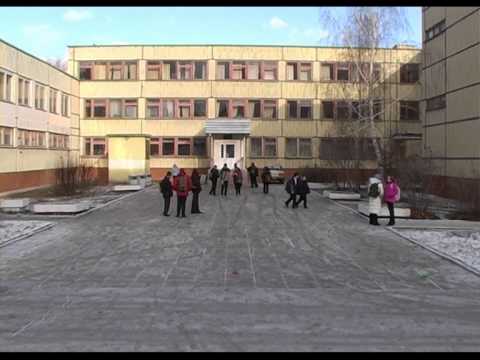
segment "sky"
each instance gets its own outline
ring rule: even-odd
[[[261,45],[327,45],[328,32],[319,19],[320,11],[318,7],[1,7],[0,38],[23,50],[43,59],[66,58],[68,45],[154,44],[238,44]],[[411,32],[402,36],[402,41],[421,46],[421,7],[409,7],[405,9],[410,24]],[[344,11],[340,8],[332,8],[333,11]]]

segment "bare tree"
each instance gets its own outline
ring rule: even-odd
[[[409,32],[409,25],[403,8],[397,7],[350,7],[340,11],[334,11],[330,8],[320,9],[320,19],[332,38],[329,44],[343,47],[340,53],[345,65],[347,81],[335,83],[333,93],[341,102],[336,111],[336,118],[344,117],[355,123],[349,130],[351,136],[355,138],[368,137],[372,143],[377,165],[377,171],[383,174],[384,144],[385,132],[383,119],[385,113],[385,109],[393,106],[402,99],[385,93],[383,85],[387,80],[381,63],[384,62],[386,47],[390,47],[392,42],[397,39],[397,33]],[[345,134],[336,134],[341,136]]]
[[[47,62],[52,65],[63,71],[67,71],[67,61],[63,59],[57,58],[50,58],[52,59],[47,59]]]

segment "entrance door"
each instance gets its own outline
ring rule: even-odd
[[[220,170],[226,162],[228,168],[233,169],[236,162],[239,167],[242,165],[238,162],[241,160],[241,147],[240,149],[241,141],[239,140],[214,140],[214,163]]]

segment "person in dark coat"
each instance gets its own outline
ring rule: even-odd
[[[235,163],[234,167],[233,176],[233,181],[235,188],[236,194],[237,196],[241,194],[241,190],[243,179],[243,177],[241,169]]]
[[[182,217],[186,217],[185,213],[186,201],[188,194],[191,189],[191,180],[189,176],[185,173],[184,169],[180,169],[179,175],[174,178],[173,187],[177,194],[177,217],[179,217],[181,212]]]
[[[262,175],[261,176],[263,184],[263,192],[266,194],[270,193],[269,192],[269,184],[271,183],[272,179],[270,169],[266,166],[265,166],[262,171]]]
[[[173,195],[171,179],[171,173],[172,172],[168,171],[163,179],[160,183],[160,192],[162,193],[164,200],[164,208],[163,215],[166,216],[171,216],[168,214],[170,205],[170,200]]]
[[[297,189],[298,181],[298,173],[294,173],[294,174],[287,182],[285,188],[286,191],[289,195],[289,197],[285,202],[286,207],[288,207],[290,202],[292,201],[292,208],[296,208],[297,207],[296,200]]]
[[[226,162],[220,172],[221,188],[221,195],[223,196],[227,196],[228,190],[228,184],[230,180],[230,170],[227,165]]]
[[[256,164],[252,162],[251,166],[247,168],[250,180],[251,188],[256,188],[258,187],[257,178],[259,174],[258,168],[254,165]]]
[[[209,177],[211,181],[211,189],[209,193],[210,195],[214,195],[215,197],[216,193],[217,181],[220,175],[216,165],[215,164],[211,170],[210,169],[210,173]]]
[[[304,206],[304,208],[307,208],[307,196],[310,192],[310,191],[307,180],[305,176],[302,176],[299,180],[298,182],[297,189],[296,193],[299,195],[299,199],[295,205],[297,207],[303,200]]]
[[[192,204],[191,213],[194,214],[198,214],[202,213],[199,208],[199,194],[202,190],[201,185],[201,179],[200,175],[197,170],[198,169],[194,169],[192,172],[191,178],[192,190],[193,197],[192,198]]]

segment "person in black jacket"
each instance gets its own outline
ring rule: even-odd
[[[210,195],[214,195],[215,197],[216,193],[217,181],[220,175],[216,165],[214,165],[210,172],[209,178],[210,178],[212,185],[211,184],[211,189],[209,193]]]
[[[252,162],[251,166],[247,168],[250,180],[251,188],[256,188],[258,187],[257,178],[259,174],[258,168],[254,165],[256,164]]]
[[[307,208],[307,196],[310,192],[310,191],[307,180],[305,176],[302,176],[299,180],[297,186],[297,193],[300,197],[298,201],[296,203],[296,208],[303,200],[304,204],[304,208]]]
[[[164,208],[163,215],[165,216],[169,216],[168,211],[169,213],[170,201],[170,200],[173,195],[173,193],[171,181],[171,173],[172,172],[168,171],[163,179],[160,183],[160,190],[164,198]]]
[[[199,194],[202,190],[201,185],[201,178],[197,170],[198,169],[194,169],[191,176],[192,190],[193,197],[192,198],[192,204],[191,213],[194,214],[198,214],[202,213],[199,208]]]
[[[294,173],[294,174],[287,182],[285,188],[286,191],[289,195],[290,196],[285,202],[286,207],[288,207],[290,202],[292,201],[292,208],[296,208],[297,207],[296,200],[297,189],[298,181],[298,173]]]
[[[266,166],[265,166],[262,171],[262,175],[261,176],[263,184],[263,192],[266,194],[270,193],[269,192],[269,185],[272,179],[271,173],[269,168]]]

